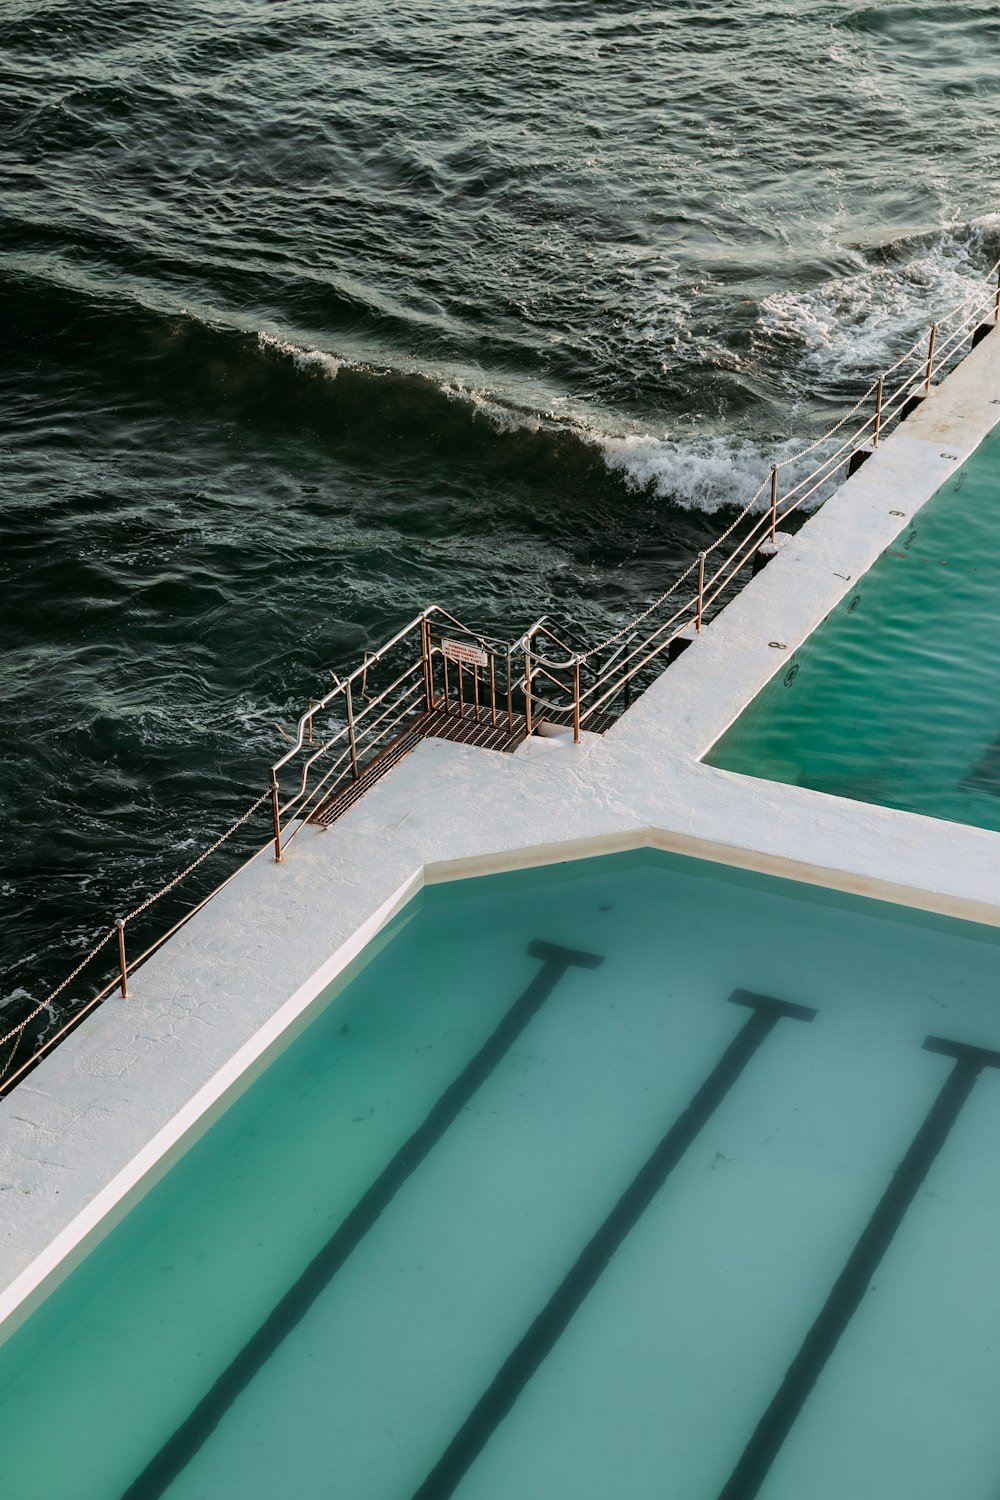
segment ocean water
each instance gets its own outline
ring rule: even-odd
[[[800,1375],[764,1468],[760,1500],[993,1500],[1000,1457],[1000,1314],[994,1292],[1000,1204],[994,1149],[1000,1117],[998,932],[689,860],[644,853],[434,888],[412,905],[371,961],[0,1349],[0,1430],[5,1494],[21,1500],[267,1500],[279,1495],[351,1500],[752,1499],[740,1458],[824,1308],[830,1330],[811,1380]],[[857,1298],[831,1297],[851,1262],[858,1266]],[[489,1395],[506,1368],[502,1402]]]
[[[704,758],[711,765],[842,796],[1000,831],[1000,667],[996,647],[1000,616],[1000,585],[997,542],[1000,519],[1000,432],[997,428],[905,528]]]
[[[544,610],[597,630],[666,585],[789,443],[816,435],[1000,254],[995,182],[1000,128],[1000,20],[992,3],[864,4],[854,0],[672,0],[656,7],[580,0],[458,0],[452,4],[207,0],[157,8],[127,0],[8,0],[0,12],[0,394],[2,942],[0,995],[11,1020],[61,976],[99,930],[181,867],[257,794],[286,724],[320,686],[430,599],[510,635]]]

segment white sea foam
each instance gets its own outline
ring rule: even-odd
[[[23,986],[18,985],[7,994],[0,997],[0,1012],[9,1006],[27,1004],[34,1005],[38,1003],[34,996]],[[25,963],[39,960],[39,955],[33,953],[26,956]]]
[[[262,350],[273,352],[289,358],[298,369],[305,371],[316,371],[334,380],[345,364],[344,360],[320,350],[301,347],[286,339],[260,331],[257,335],[258,345]]]
[[[498,432],[503,434],[523,430],[536,433],[543,425],[543,419],[536,414],[517,410],[499,402],[484,389],[468,386],[456,379],[440,383],[439,389],[450,399],[464,402],[472,408],[474,415],[482,417]]]
[[[629,490],[667,500],[683,508],[711,514],[721,510],[744,509],[756,495],[754,510],[763,511],[770,505],[770,464],[782,464],[778,494],[786,494],[817,469],[837,445],[834,439],[810,451],[803,460],[795,460],[795,451],[802,446],[801,439],[791,439],[765,447],[741,438],[720,436],[679,440],[640,436],[604,438],[599,443],[608,470],[622,475]],[[814,510],[845,477],[841,468],[802,507]]]
[[[1000,214],[989,214],[969,224],[951,226],[937,236],[918,236],[908,245],[894,247],[895,255],[806,292],[777,294],[761,302],[761,328],[801,345],[800,368],[824,381],[851,384],[871,381],[938,317],[972,296],[990,292],[983,279],[985,265],[995,256],[1000,235]],[[767,483],[771,462],[784,463],[780,483],[784,492],[815,470],[840,439],[821,445],[800,462],[789,462],[803,439],[792,437],[766,447],[740,437],[660,438],[649,435],[609,437],[586,433],[601,449],[608,469],[622,475],[629,489],[707,513],[747,504],[756,490],[766,487],[757,504],[762,510],[769,502]],[[841,470],[808,501],[809,509],[819,505],[844,477]]]
[[[604,438],[600,443],[606,465],[612,472],[621,474],[630,490],[650,494],[688,508],[710,513],[735,506],[742,507],[766,478],[770,461],[759,448],[749,442],[721,437],[684,440],[661,439],[646,435]]]
[[[894,248],[895,256],[867,264],[856,272],[803,292],[783,292],[763,299],[759,323],[766,334],[801,344],[800,367],[825,380],[841,382],[874,377],[935,320],[972,296],[984,290],[983,274],[1000,230],[1000,214],[988,214],[968,224],[950,226],[935,237],[922,235]]]

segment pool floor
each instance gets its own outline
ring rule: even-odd
[[[322,1013],[0,1349],[0,1437],[4,1493],[21,1500],[343,1497],[347,1500],[554,1500],[681,1500],[988,1500],[1000,1486],[1000,1173],[1000,1012],[997,933],[697,862],[639,854],[442,887],[426,894]]]
[[[1000,831],[1000,435],[996,430],[909,524],[901,517],[901,534],[705,757],[707,763],[750,775]]]

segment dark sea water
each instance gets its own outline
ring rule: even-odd
[[[93,936],[187,862],[257,795],[282,744],[273,721],[290,722],[321,686],[432,599],[511,638],[544,610],[599,630],[666,585],[790,443],[820,433],[935,316],[953,306],[999,255],[1000,12],[995,4],[840,0],[675,0],[654,6],[583,0],[457,0],[437,6],[396,0],[181,0],[161,7],[124,0],[0,1],[0,367],[3,923],[0,993],[11,1019],[61,977]]]

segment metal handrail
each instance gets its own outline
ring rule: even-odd
[[[519,650],[491,634],[471,628],[438,604],[425,608],[376,651],[366,653],[364,665],[341,679],[300,717],[294,742],[272,766],[270,774],[274,855],[280,862],[286,842],[337,793],[347,776],[356,782],[391,737],[420,718],[422,696],[425,714],[439,706],[434,681],[436,666],[442,664],[444,710],[449,709],[447,632],[451,640],[458,677],[459,709],[462,713],[463,642],[480,652],[489,664],[490,713],[495,722],[497,663],[507,678],[508,721],[511,717],[512,661]],[[419,633],[419,645],[395,668],[392,679],[373,693],[367,688],[370,676]],[[309,737],[319,718],[336,711],[340,721],[335,731],[310,744]],[[368,693],[362,706],[355,710],[353,693],[361,677]],[[283,796],[280,776],[293,768],[297,779]],[[473,679],[474,701],[479,702],[478,666]],[[320,765],[339,746],[339,754],[325,766]],[[540,620],[534,628],[545,628]]]
[[[354,713],[352,708],[355,738],[360,738],[357,732],[357,727],[372,711],[383,703],[394,690],[422,669],[418,661],[407,668],[377,697],[368,699],[363,708]],[[312,767],[326,752],[332,746],[346,735],[350,740],[351,726],[347,724],[308,757],[303,766],[299,793],[294,792],[282,811],[287,811],[305,792],[309,774]],[[345,683],[345,699],[350,686],[350,678]]]
[[[345,678],[340,679],[332,690],[310,707],[298,721],[296,739],[291,748],[271,767],[275,773],[279,772],[304,745],[307,724],[320,711],[328,706],[334,699],[343,694],[345,688],[367,674],[373,664],[379,661],[436,610],[438,606],[428,606],[374,653],[366,653],[365,664],[356,668]]]

